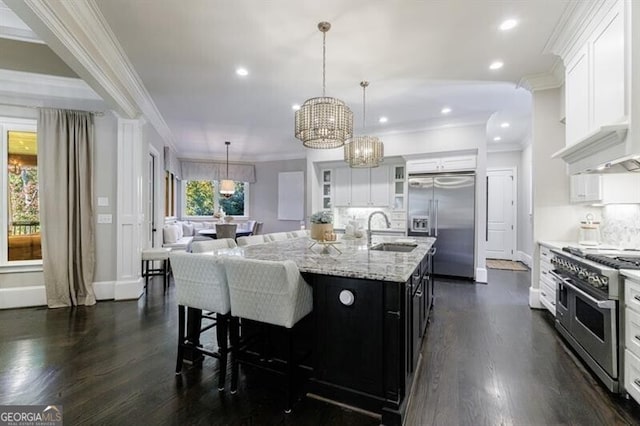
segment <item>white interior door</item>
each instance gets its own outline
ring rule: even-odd
[[[515,232],[516,204],[514,170],[512,169],[487,170],[487,240],[486,257],[496,259],[515,260],[516,243]]]
[[[146,214],[148,231],[147,234],[147,247],[154,247],[155,234],[156,230],[155,221],[156,213],[155,209],[156,203],[155,204],[156,181],[156,156],[150,152],[148,160],[148,191],[147,216]]]

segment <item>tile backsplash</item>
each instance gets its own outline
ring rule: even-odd
[[[383,211],[390,218],[391,209],[387,208],[346,207],[334,208],[334,227],[339,228],[344,228],[350,221],[354,220],[358,221],[362,228],[366,229],[369,215],[375,211]],[[372,219],[372,229],[382,229],[386,228],[385,219],[380,215],[375,215]]]
[[[603,208],[602,213],[601,238],[603,243],[622,247],[623,248],[640,248],[640,204],[620,204],[616,205],[608,205]]]

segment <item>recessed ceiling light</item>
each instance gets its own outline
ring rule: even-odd
[[[518,21],[515,19],[507,19],[500,24],[499,29],[503,31],[507,31],[512,29],[518,25]]]
[[[506,122],[502,122],[504,123],[501,123],[500,127],[503,128],[508,128],[510,127],[510,123]]]
[[[292,107],[293,110],[296,111],[300,109],[302,107],[298,104],[293,104]]]
[[[240,67],[236,69],[236,74],[240,76],[246,76],[250,73],[249,72],[246,68]]]
[[[388,118],[383,116],[384,117],[380,117],[379,119],[379,123],[386,123],[388,122]]]
[[[448,114],[452,111],[451,108],[447,107],[445,107],[441,109],[441,113],[444,114]]]
[[[495,141],[501,141],[502,138],[499,136],[497,136],[492,139]]]
[[[492,70],[497,70],[503,67],[503,65],[504,65],[502,61],[495,61],[491,63],[489,67]]]

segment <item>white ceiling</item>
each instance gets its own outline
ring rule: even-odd
[[[94,0],[175,137],[181,157],[223,157],[225,140],[231,141],[230,158],[255,160],[304,157],[304,147],[293,137],[294,113],[290,106],[322,93],[322,35],[317,29],[317,22],[327,20],[333,25],[327,36],[327,95],[344,99],[354,112],[355,133],[362,132],[362,94],[359,81],[371,81],[367,93],[367,133],[379,135],[467,123],[487,123],[487,139],[492,146],[495,135],[502,136],[501,144],[521,144],[529,132],[531,94],[517,85],[523,76],[545,72],[552,68],[556,57],[541,54],[569,0],[531,0],[509,1],[487,0],[326,0],[322,2],[291,0],[267,1],[245,0],[228,1],[216,0]],[[500,23],[506,18],[517,18],[520,24],[508,33],[497,30]],[[497,58],[505,63],[502,69],[490,72],[488,65]],[[250,73],[246,78],[235,75],[235,68],[244,65]],[[439,112],[445,105],[453,109],[446,117]],[[388,124],[378,124],[378,116],[389,117]],[[499,127],[505,120],[511,124],[507,130]]]

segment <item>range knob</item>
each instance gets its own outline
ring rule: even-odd
[[[587,271],[583,268],[579,268],[578,273],[577,273],[579,278],[582,279],[588,278],[587,277]]]

